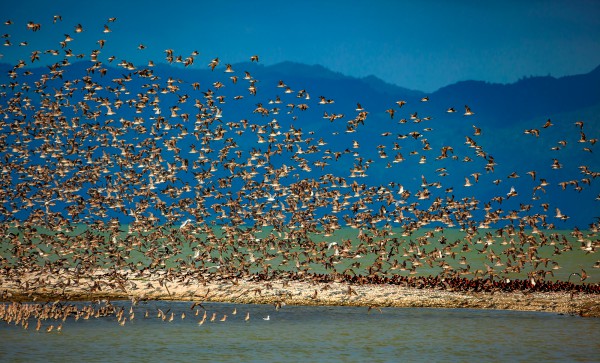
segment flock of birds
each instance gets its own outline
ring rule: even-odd
[[[137,301],[132,301],[128,308],[124,305],[114,305],[108,300],[99,300],[91,304],[84,304],[62,303],[58,301],[42,303],[24,303],[15,302],[0,305],[0,320],[9,325],[19,326],[26,330],[30,328],[30,322],[36,326],[31,328],[38,332],[55,333],[62,332],[64,323],[76,322],[82,320],[109,318],[121,326],[134,322],[138,319],[156,319],[169,324],[176,319],[195,319],[199,326],[209,323],[220,323],[235,320],[248,323],[255,319],[248,310],[245,314],[239,314],[236,307],[226,311],[221,307],[215,309],[211,306],[207,307],[197,302],[191,304],[189,314],[183,311],[175,313],[171,308],[164,310],[158,307],[140,306]],[[272,317],[268,314],[258,318],[259,321],[270,321]]]
[[[435,287],[482,286],[520,281],[513,286],[554,286],[545,279],[560,267],[554,257],[575,252],[594,253],[599,247],[600,220],[593,221],[587,230],[556,231],[556,224],[569,219],[555,204],[537,201],[550,183],[545,175],[563,167],[558,158],[547,168],[526,172],[533,184],[532,201],[522,198],[515,209],[502,209],[528,193],[513,187],[488,200],[454,196],[477,188],[485,179],[499,185],[502,178],[493,177],[498,162],[478,139],[483,130],[476,126],[456,144],[439,144],[430,118],[412,110],[402,119],[404,110],[431,102],[427,96],[414,104],[400,99],[387,110],[367,110],[359,103],[351,112],[336,110],[335,99],[312,97],[307,89],[294,90],[282,80],[275,85],[264,85],[248,71],[239,72],[215,57],[207,65],[214,79],[213,83],[187,82],[174,77],[162,78],[155,74],[153,60],[143,65],[102,55],[114,17],[97,34],[104,34],[90,54],[79,54],[71,49],[79,33],[97,31],[78,24],[53,49],[35,50],[4,74],[0,86],[0,198],[1,274],[17,282],[26,294],[49,283],[47,276],[60,275],[57,288],[78,284],[81,277],[101,276],[120,284],[123,270],[137,276],[161,272],[168,281],[183,281],[189,276],[231,279],[240,277],[318,279],[340,279],[352,282],[403,282],[426,286],[430,280],[414,277],[421,271],[436,271]],[[578,178],[558,182],[561,189],[590,189],[600,173],[582,164]],[[587,134],[583,121],[573,126],[583,150],[592,152],[598,139]],[[200,52],[183,56],[168,48],[164,61],[186,67],[194,64]],[[455,169],[463,171],[466,165],[472,165],[461,186],[442,185],[441,180]],[[386,118],[388,130],[374,136],[370,115],[378,112]],[[437,164],[435,180],[413,172],[421,164]],[[447,107],[448,116],[473,120],[476,111],[465,105],[463,113]],[[33,33],[48,31],[46,25],[32,22],[22,25],[8,21],[4,27],[25,26]],[[304,115],[324,115],[316,130],[306,130]],[[597,293],[596,285],[569,283],[565,287]],[[27,40],[13,44],[10,34],[4,34],[4,46],[28,48]],[[554,124],[549,120],[538,128],[524,131],[537,137]],[[373,186],[367,175],[380,174],[390,181]],[[374,150],[364,150],[371,136],[381,141]],[[528,213],[536,201],[545,213]],[[23,279],[24,273],[40,272],[36,279]],[[588,277],[583,267],[569,276]],[[460,230],[461,238],[448,239],[453,230]],[[249,58],[248,68],[259,62],[259,56]],[[96,282],[88,287],[92,292],[102,289]],[[124,282],[128,289],[138,289],[133,281]],[[519,177],[516,171],[505,178],[510,181]],[[400,133],[412,124],[414,131]],[[274,88],[278,94],[261,93]],[[416,188],[408,187],[416,176]],[[50,66],[34,68],[43,61]],[[72,63],[75,58],[91,61]]]

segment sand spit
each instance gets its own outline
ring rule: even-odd
[[[427,288],[423,289],[385,284],[352,284],[345,282],[335,282],[323,283],[304,281],[276,279],[265,281],[238,278],[228,279],[207,279],[195,277],[176,279],[167,279],[161,274],[141,277],[130,277],[117,281],[103,277],[100,273],[94,278],[85,277],[74,281],[61,281],[60,277],[47,276],[41,279],[37,273],[29,275],[25,274],[17,281],[4,275],[0,276],[1,301],[74,301],[106,299],[161,300],[255,304],[272,304],[277,307],[288,305],[309,305],[387,307],[415,307],[493,309],[548,312],[564,314],[574,314],[587,317],[600,317],[600,300],[596,294],[561,292],[469,292]],[[34,286],[30,281],[46,281]]]

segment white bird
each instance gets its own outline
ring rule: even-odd
[[[267,321],[270,320],[270,316],[268,315],[265,317],[263,317],[263,320]]]
[[[179,228],[180,230],[184,228],[185,226],[191,222],[191,219],[187,219],[187,220],[183,222]]]

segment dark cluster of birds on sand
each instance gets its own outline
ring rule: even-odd
[[[207,63],[215,79],[212,84],[189,83],[173,77],[162,79],[153,73],[154,62],[139,66],[111,55],[104,63],[101,50],[109,40],[99,39],[91,54],[78,54],[70,49],[81,32],[97,32],[105,38],[111,34],[112,17],[102,29],[87,29],[79,24],[52,49],[36,50],[9,70],[0,89],[0,207],[3,274],[20,283],[26,293],[48,282],[41,273],[35,280],[20,281],[21,273],[38,271],[63,276],[60,285],[77,284],[81,276],[94,276],[99,268],[108,271],[104,277],[117,281],[124,270],[139,275],[163,271],[168,280],[181,280],[183,276],[285,278],[316,280],[338,279],[359,283],[405,283],[409,285],[485,289],[489,286],[512,288],[576,289],[598,293],[597,285],[584,283],[586,270],[571,271],[581,281],[554,283],[545,279],[560,267],[553,257],[573,252],[595,253],[599,246],[597,220],[588,229],[557,233],[554,224],[569,219],[557,206],[541,203],[545,213],[529,213],[531,203],[505,212],[501,203],[528,193],[512,188],[486,201],[472,197],[456,198],[453,187],[420,176],[420,186],[410,191],[402,179],[403,163],[441,163],[436,171],[441,179],[456,165],[481,165],[464,176],[466,190],[473,190],[496,169],[497,161],[477,140],[482,131],[478,126],[456,145],[434,146],[435,132],[429,127],[399,134],[399,128],[427,124],[431,118],[412,111],[400,120],[402,112],[416,104],[400,100],[387,110],[368,111],[359,104],[350,114],[337,113],[334,99],[311,97],[306,89],[293,91],[283,80],[273,86],[280,94],[263,96],[260,89],[269,89],[247,71],[239,72],[216,58]],[[389,122],[389,130],[378,135],[382,143],[373,150],[362,150],[361,145],[370,128],[370,112],[381,112]],[[581,164],[579,178],[559,182],[562,189],[590,189],[600,173]],[[534,184],[533,201],[549,184],[544,175],[562,167],[558,158],[550,167],[526,173]],[[379,164],[395,179],[379,186],[360,182]],[[316,109],[323,115],[323,127],[316,131],[302,130],[302,115]],[[583,121],[572,127],[585,151],[592,152],[598,139],[586,135]],[[183,56],[168,48],[165,61],[187,67],[194,63],[200,53]],[[69,77],[73,59],[90,59],[83,76]],[[476,111],[464,105],[464,114],[449,106],[447,116],[471,120]],[[45,32],[49,26],[32,22],[25,25],[5,21],[5,27],[26,26],[32,33]],[[539,137],[554,124],[550,120],[538,128],[524,131]],[[336,239],[336,232],[351,227],[357,237]],[[438,269],[438,277],[416,277],[422,268]],[[445,237],[451,229],[460,229],[464,236],[453,241]],[[9,33],[4,35],[6,46],[28,48],[26,41],[14,45]],[[471,267],[467,252],[481,260],[481,268]],[[252,104],[240,120],[228,116]],[[55,59],[50,66],[33,69],[40,62]],[[259,63],[259,56],[251,56],[248,68]],[[413,149],[405,158],[400,149]],[[428,104],[425,96],[418,105]],[[515,171],[507,179],[519,177]]]

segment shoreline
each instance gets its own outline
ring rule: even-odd
[[[43,285],[31,286],[25,291],[18,283],[2,275],[0,279],[0,302],[86,301],[111,300],[157,300],[234,303],[245,304],[272,304],[277,308],[286,305],[329,306],[361,306],[375,308],[388,307],[407,308],[457,308],[532,311],[577,315],[585,317],[600,317],[600,300],[598,294],[565,292],[494,291],[488,292],[458,291],[428,287],[420,288],[386,284],[355,284],[347,282],[317,282],[276,278],[267,281],[245,278],[213,279],[209,280],[192,277],[168,280],[164,276],[156,275],[140,278],[131,277],[118,281],[100,276],[79,278],[76,283],[68,282],[60,284],[61,277],[45,276]],[[19,281],[27,285],[35,277],[23,275]]]

